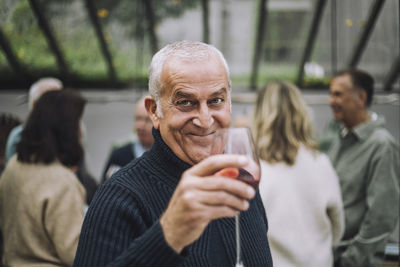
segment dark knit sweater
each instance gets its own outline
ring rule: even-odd
[[[213,221],[209,224],[199,239],[184,249],[181,254],[177,254],[165,241],[159,220],[165,210],[182,174],[190,165],[177,158],[161,138],[159,131],[152,129],[155,141],[153,147],[141,157],[131,162],[119,171],[108,181],[99,188],[85,218],[82,230],[74,265],[83,267],[97,266],[235,266],[235,229],[234,218],[225,218]],[[258,192],[256,196],[251,202],[249,210],[240,214],[241,227],[241,244],[243,263],[247,267],[273,266],[267,239],[267,222],[264,209]]]

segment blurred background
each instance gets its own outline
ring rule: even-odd
[[[165,44],[184,39],[204,41],[213,44],[223,52],[230,66],[233,89],[233,116],[251,115],[256,90],[272,79],[283,79],[292,81],[300,87],[314,115],[317,131],[321,132],[331,115],[328,103],[328,87],[330,76],[338,70],[348,67],[358,67],[371,73],[376,81],[376,96],[372,109],[386,117],[388,130],[399,140],[400,45],[399,0],[278,0],[83,0],[0,0],[0,111],[13,113],[23,119],[28,115],[27,94],[29,86],[40,77],[50,76],[60,78],[66,87],[71,87],[81,91],[89,101],[84,116],[86,128],[86,155],[89,169],[98,180],[112,145],[131,136],[133,129],[133,104],[147,89],[147,71],[152,55]]]
[[[230,67],[233,93],[233,120],[242,116],[251,116],[256,91],[272,79],[290,80],[300,87],[312,113],[317,132],[321,132],[332,116],[328,103],[330,77],[337,71],[344,68],[356,67],[371,73],[376,83],[376,94],[371,110],[385,116],[388,129],[400,144],[400,0],[181,0],[0,0],[0,112],[12,113],[24,121],[28,113],[27,94],[30,85],[39,78],[51,76],[61,79],[65,86],[79,90],[88,100],[83,120],[86,128],[85,142],[87,168],[99,180],[111,147],[135,137],[133,132],[134,102],[147,92],[147,71],[152,55],[165,44],[184,39],[203,41],[214,45],[223,52]],[[393,235],[393,240],[398,240],[398,229]],[[398,256],[398,245],[394,249]]]

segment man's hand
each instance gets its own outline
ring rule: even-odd
[[[225,217],[233,217],[241,211],[247,210],[249,206],[249,200],[255,196],[255,190],[250,186],[238,180],[215,176],[214,174],[222,169],[229,167],[239,168],[244,166],[248,161],[246,157],[234,155],[215,155],[208,158],[184,172],[164,214],[161,218],[160,222],[166,241],[177,253],[181,252],[183,248],[198,239],[206,227],[212,220]]]

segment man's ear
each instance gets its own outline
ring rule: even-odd
[[[363,107],[367,107],[367,94],[364,90],[360,90],[360,92],[358,94],[360,103]]]
[[[159,129],[159,119],[157,112],[157,104],[155,100],[151,96],[147,96],[146,98],[145,96],[144,102],[146,110],[151,120],[152,120],[153,126],[155,129]]]

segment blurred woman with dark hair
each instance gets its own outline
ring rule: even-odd
[[[9,266],[40,265],[40,266],[55,265],[72,266],[78,242],[84,215],[85,195],[85,190],[74,174],[78,164],[83,159],[83,150],[80,139],[81,135],[80,123],[86,101],[77,93],[71,90],[47,91],[36,103],[23,130],[20,142],[17,146],[17,155],[12,157],[6,167],[0,181],[0,225],[3,235],[4,246],[3,257],[3,264]]]
[[[296,267],[333,266],[333,259],[332,248],[341,238],[344,227],[344,221],[343,210],[338,178],[327,156],[317,152],[317,144],[313,139],[313,126],[306,105],[300,92],[296,86],[287,82],[272,82],[259,92],[253,116],[253,131],[260,156],[262,178],[260,184],[260,193],[268,217],[269,227],[269,240],[274,266]]]

